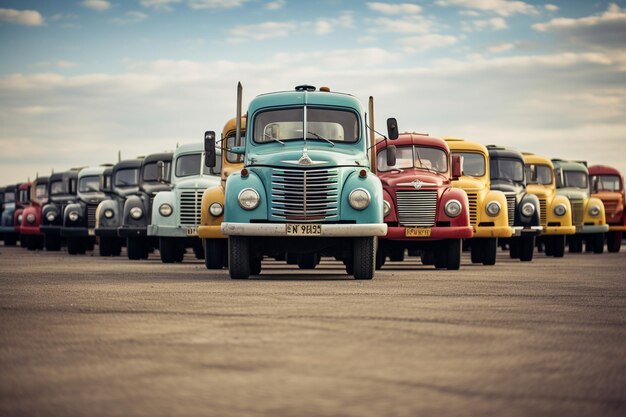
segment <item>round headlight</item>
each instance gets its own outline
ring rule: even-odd
[[[535,212],[535,205],[529,202],[525,202],[521,207],[521,214],[526,217],[531,217]]]
[[[223,212],[223,207],[220,203],[216,202],[215,202],[211,204],[209,208],[209,212],[212,216],[217,217],[219,217]]]
[[[500,204],[496,201],[492,201],[487,204],[486,209],[487,214],[491,216],[496,216],[500,213],[501,209],[501,208]]]
[[[600,207],[596,205],[593,205],[589,207],[588,212],[592,217],[597,217],[600,213],[601,212]]]
[[[46,218],[48,222],[54,222],[56,218],[56,214],[53,212],[49,212],[46,214]]]
[[[31,224],[35,223],[36,217],[33,213],[29,213],[26,217],[26,221]]]
[[[239,204],[243,209],[248,210],[252,210],[256,208],[259,204],[260,200],[260,196],[255,190],[250,188],[246,188],[241,191],[238,196],[238,200]]]
[[[161,216],[166,217],[170,216],[172,214],[173,210],[172,206],[166,203],[164,203],[159,206],[159,214],[160,212]]]
[[[385,217],[389,215],[391,211],[391,206],[389,202],[385,200],[383,200],[383,211],[384,217]]]
[[[130,209],[130,215],[132,219],[137,220],[141,218],[143,214],[143,210],[139,207],[134,207]]]
[[[21,214],[19,214],[17,218],[17,223],[20,224],[22,223],[23,215]]]
[[[113,218],[114,214],[113,210],[111,209],[106,209],[104,212],[104,217],[108,219],[109,219]]]
[[[76,211],[71,211],[68,213],[68,217],[70,221],[74,222],[78,220],[79,218],[79,213]]]
[[[446,215],[453,218],[458,216],[461,213],[462,209],[461,203],[457,200],[453,199],[447,202],[444,207],[444,212],[445,210]]]
[[[553,209],[554,214],[558,216],[562,216],[566,214],[567,210],[567,207],[563,204],[557,204]]]
[[[355,188],[349,195],[348,199],[350,206],[356,210],[362,210],[369,206],[371,199],[370,195],[368,191],[362,188]]]

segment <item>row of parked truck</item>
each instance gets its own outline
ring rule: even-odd
[[[548,256],[563,257],[567,245],[570,252],[592,251],[597,253],[620,250],[626,218],[623,177],[615,169],[604,166],[587,166],[585,162],[559,160],[456,138],[437,138],[418,133],[399,133],[397,120],[387,119],[387,135],[377,134],[373,126],[374,108],[371,97],[367,110],[352,96],[304,85],[289,91],[258,95],[243,114],[239,84],[236,116],[226,123],[218,140],[214,131],[205,132],[204,142],[179,146],[176,150],[99,166],[73,169],[0,189],[2,216],[0,235],[6,245],[20,244],[29,249],[61,250],[65,246],[69,254],[81,254],[97,245],[100,256],[120,256],[125,245],[128,259],[144,259],[157,248],[163,263],[181,262],[188,248],[211,269],[229,268],[231,278],[244,279],[260,273],[263,257],[274,257],[306,269],[315,268],[322,256],[333,256],[344,263],[347,273],[358,279],[371,279],[387,260],[400,261],[408,254],[420,257],[423,264],[459,270],[462,249],[470,251],[472,263],[495,264],[498,247],[509,250],[511,257],[530,262],[537,247]]]

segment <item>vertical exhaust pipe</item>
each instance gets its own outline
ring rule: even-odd
[[[374,174],[377,170],[376,163],[376,149],[374,121],[374,100],[373,96],[369,96],[369,106],[368,110],[369,116],[369,134],[370,138],[369,142],[370,150],[370,168]]]
[[[236,120],[236,133],[235,146],[241,146],[241,127],[242,105],[242,86],[241,82],[238,82],[237,89],[237,97]]]

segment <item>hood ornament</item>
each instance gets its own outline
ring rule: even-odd
[[[416,190],[420,190],[423,187],[436,187],[439,185],[436,183],[432,183],[424,182],[418,179],[413,180],[415,181],[403,183],[399,183],[397,184],[398,186],[407,187],[412,187]]]
[[[280,162],[291,164],[306,166],[311,166],[318,165],[326,163],[326,161],[320,161],[312,160],[308,155],[308,151],[306,146],[305,144],[301,157],[297,160],[284,160]]]
[[[412,182],[411,183],[415,189],[416,190],[418,190],[422,188],[423,184],[419,179],[417,179]]]

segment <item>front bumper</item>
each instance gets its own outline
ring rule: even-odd
[[[0,227],[0,233],[15,233],[15,229],[14,226],[4,226]]]
[[[198,236],[201,238],[206,238],[223,239],[228,238],[221,232],[221,225],[204,225],[198,227]]]
[[[430,228],[430,236],[426,237],[406,237],[406,227],[402,226],[397,226],[389,227],[385,239],[400,240],[423,241],[434,240],[453,239],[472,238],[474,235],[472,226],[468,225],[468,226],[442,227],[437,227],[435,226]]]
[[[572,235],[576,233],[576,227],[574,226],[544,226],[542,234],[547,235]]]
[[[103,228],[99,227],[101,228],[96,228],[94,231],[95,235],[101,237],[118,237],[118,229],[116,228]]]
[[[526,236],[530,236],[532,235],[536,236],[540,234],[543,230],[543,226],[514,226],[512,227],[513,231],[512,237]]]
[[[626,225],[609,225],[609,231],[616,231],[614,232],[622,231],[622,232],[626,231]]]
[[[513,229],[509,226],[474,226],[474,232],[473,237],[480,238],[490,238],[495,237],[506,238],[511,237],[513,233]]]
[[[128,227],[122,226],[117,229],[118,236],[123,238],[134,237],[146,237],[147,235],[147,227]]]
[[[39,235],[41,234],[40,230],[40,226],[22,226],[21,229],[21,234],[26,235]]]
[[[360,237],[385,236],[388,228],[386,224],[382,223],[375,223],[373,224],[321,224],[321,234],[312,237]],[[225,222],[221,224],[221,231],[224,235],[247,236],[264,236],[293,237],[287,234],[287,228],[285,223],[239,223]]]
[[[197,227],[191,226],[186,227],[174,226],[161,226],[152,224],[147,227],[147,236],[173,237],[197,237]]]
[[[60,235],[64,237],[81,237],[94,236],[94,230],[82,227],[62,227],[60,231]]]
[[[53,235],[60,236],[61,234],[61,230],[62,226],[48,225],[41,225],[40,228],[41,233],[47,235]]]
[[[576,228],[576,234],[587,234],[604,233],[609,231],[609,227],[608,223],[603,225],[577,225]]]

